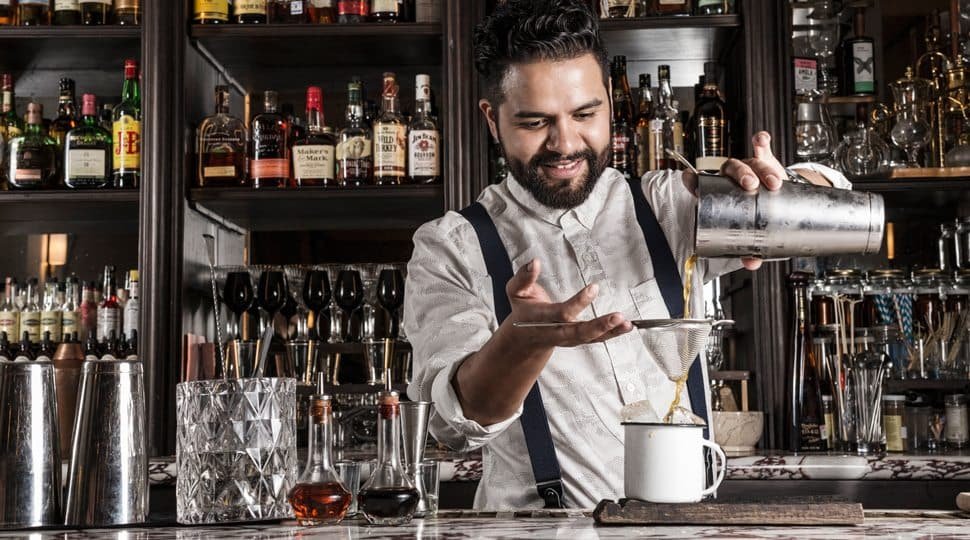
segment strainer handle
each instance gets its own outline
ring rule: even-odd
[[[717,462],[717,458],[713,460],[713,466],[715,469],[715,480],[712,486],[702,491],[702,497],[706,497],[710,495],[715,495],[718,488],[725,478],[727,460],[724,453],[720,446],[705,439],[703,439],[702,445],[709,448],[715,456],[720,457],[720,466]]]

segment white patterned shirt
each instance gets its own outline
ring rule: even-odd
[[[499,326],[493,309],[493,290],[476,234],[469,221],[454,211],[444,216],[421,227],[414,236],[415,248],[408,269],[404,326],[414,349],[413,377],[407,393],[411,399],[435,402],[430,431],[437,440],[460,452],[483,448],[483,476],[475,498],[475,509],[542,508],[519,419],[522,407],[510,418],[486,427],[465,417],[451,382],[461,362],[481,348]],[[585,320],[620,311],[628,320],[670,317],[659,290],[647,246],[635,214],[632,192],[622,174],[608,167],[584,204],[566,211],[543,206],[513,178],[486,188],[478,199],[494,221],[515,271],[535,257],[543,263],[538,282],[556,303],[565,301],[585,286],[597,282],[601,290],[592,305],[578,318]],[[619,412],[624,405],[648,398],[660,416],[673,399],[674,385],[643,341],[637,330],[604,343],[556,349],[538,379],[561,470],[567,506],[592,509],[601,499],[623,498],[623,435]],[[642,179],[642,188],[663,230],[680,269],[693,250],[695,199],[686,189],[677,170],[648,173]],[[741,267],[739,259],[700,259],[694,274],[694,290],[701,291],[703,282]],[[690,307],[693,313],[703,313],[703,295],[696,293]]]

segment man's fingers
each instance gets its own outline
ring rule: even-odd
[[[746,258],[742,258],[742,263],[745,268],[752,271],[757,270],[761,267],[762,263],[762,259],[758,258],[744,257]]]
[[[563,328],[563,337],[564,346],[576,346],[585,344],[595,342],[612,332],[618,329],[622,330],[626,326],[633,327],[620,313],[613,313],[582,323]]]
[[[560,315],[563,321],[573,321],[591,304],[598,294],[599,286],[594,283],[582,289],[572,297],[560,305]]]
[[[756,190],[760,184],[758,177],[750,167],[738,159],[731,158],[725,162],[721,169],[722,174],[733,179],[745,190]]]
[[[771,137],[769,133],[764,130],[753,135],[752,140],[753,149],[755,158],[770,161],[772,160],[778,162],[771,150]]]
[[[782,185],[782,179],[785,175],[784,169],[774,160],[765,160],[757,158],[752,158],[744,161],[755,173],[768,190],[778,190]]]
[[[605,342],[609,340],[632,331],[634,327],[629,321],[625,321],[606,333],[595,339],[591,342],[598,343]]]
[[[541,264],[538,259],[534,259],[520,268],[507,284],[506,291],[509,297],[516,297],[529,296],[529,290],[535,285],[541,270]]]

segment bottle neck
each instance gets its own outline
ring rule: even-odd
[[[103,289],[104,302],[106,303],[115,296],[115,282],[114,277],[111,273],[106,273],[104,277],[103,284]]]
[[[384,95],[382,98],[382,109],[384,114],[397,114],[399,107],[399,99],[396,95],[392,96]]]
[[[356,125],[363,121],[363,106],[360,102],[353,103],[348,104],[346,111],[346,119],[348,123],[352,125]]]
[[[415,103],[415,119],[426,119],[430,114],[430,102],[426,100],[422,99],[418,99]]]
[[[401,466],[400,453],[401,440],[400,425],[400,407],[397,403],[393,405],[379,405],[378,448],[378,467],[382,463],[387,463],[399,467]]]
[[[660,84],[660,99],[661,103],[667,106],[670,105],[673,94],[669,79],[661,79]]]
[[[311,108],[306,111],[307,119],[307,130],[309,133],[316,134],[322,133],[324,124],[322,110]]]
[[[139,91],[139,86],[137,80],[132,78],[133,79],[126,79],[123,86],[122,97],[123,102],[135,102],[139,101],[140,92]]]
[[[308,468],[327,469],[333,468],[332,447],[332,418],[326,417],[322,419],[311,417],[309,444],[309,449]]]

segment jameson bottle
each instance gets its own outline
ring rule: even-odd
[[[362,97],[362,90],[360,82],[353,81],[348,84],[348,103],[345,116],[346,124],[339,134],[336,151],[338,184],[342,186],[360,186],[369,183],[373,166],[373,157],[372,150],[373,142],[372,133],[364,121],[364,115]]]
[[[804,272],[794,272],[788,277],[793,294],[793,313],[790,392],[791,447],[793,451],[820,451],[828,449],[823,437],[824,413],[820,385],[820,370],[815,357],[808,320],[808,287],[812,279],[812,275]]]
[[[399,111],[399,87],[394,73],[386,72],[383,76],[382,104],[379,118],[374,122],[373,129],[374,151],[374,182],[379,185],[395,185],[402,184],[406,175],[407,127]]]
[[[140,182],[141,150],[141,104],[137,65],[136,61],[128,58],[125,62],[125,80],[122,93],[122,101],[114,109],[112,113],[113,129],[113,187],[118,188],[137,188]]]

